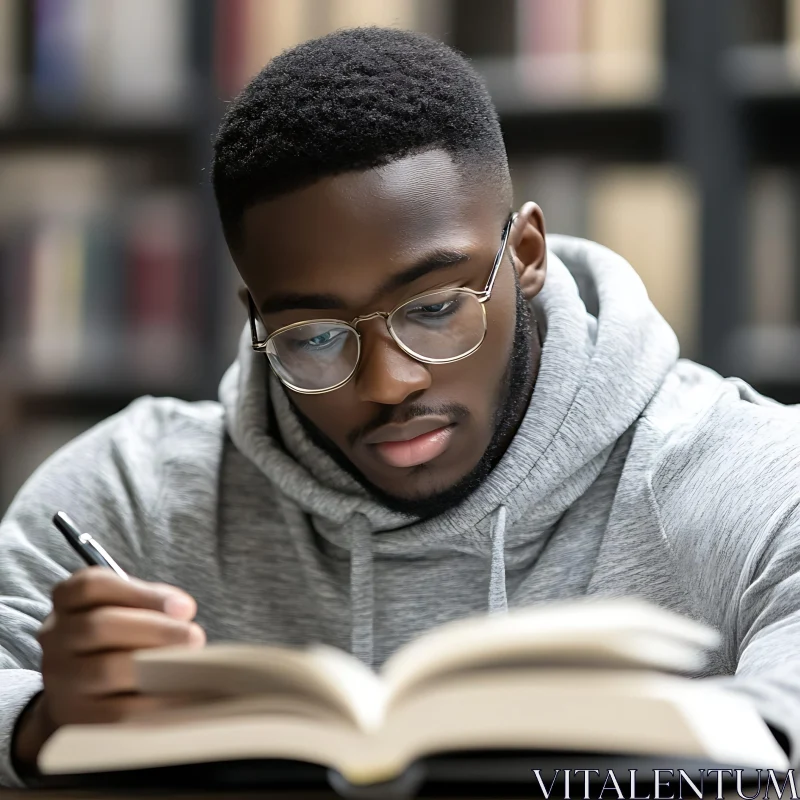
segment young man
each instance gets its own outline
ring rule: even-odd
[[[321,641],[350,650],[373,666],[426,628],[466,615],[582,595],[637,595],[716,626],[725,641],[702,677],[714,676],[752,698],[796,763],[800,756],[800,419],[797,412],[763,399],[743,384],[679,359],[675,336],[653,308],[631,266],[598,244],[546,235],[542,211],[528,202],[512,217],[508,167],[496,113],[478,78],[462,58],[442,45],[405,31],[351,30],[301,45],[272,61],[228,110],[215,145],[214,185],[227,241],[247,289],[251,317],[236,362],[222,379],[219,404],[144,398],[62,449],[29,479],[2,523],[0,558],[0,774],[3,784],[19,784],[49,733],[64,723],[109,720],[159,701],[133,694],[130,652],[141,647],[224,638],[293,644]],[[60,508],[91,530],[136,580],[126,583],[107,570],[85,569],[49,522]]]

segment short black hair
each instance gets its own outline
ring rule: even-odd
[[[422,34],[398,29],[367,27],[342,30],[301,44],[280,54],[267,64],[231,104],[222,121],[214,146],[213,187],[228,246],[235,247],[243,214],[254,205],[343,172],[373,168],[418,152],[440,148],[451,154],[457,164],[465,165],[496,180],[506,207],[511,203],[507,158],[497,113],[483,82],[464,56],[446,45]]]

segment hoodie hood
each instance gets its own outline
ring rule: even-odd
[[[504,569],[540,550],[551,527],[596,479],[617,440],[639,417],[678,358],[677,338],[649,300],[641,280],[624,259],[598,244],[570,237],[549,236],[546,284],[533,305],[544,341],[538,377],[528,408],[509,448],[481,486],[462,503],[439,516],[421,521],[393,512],[382,505],[306,436],[279,381],[273,375],[264,356],[252,351],[247,327],[242,334],[238,358],[222,379],[220,395],[231,440],[281,492],[284,500],[308,514],[316,531],[328,541],[351,552],[351,593],[354,653],[369,663],[371,657],[372,559],[381,555],[419,557],[450,551],[485,555],[490,569],[489,610],[497,611],[506,608]],[[525,514],[525,531],[515,536],[515,524]]]

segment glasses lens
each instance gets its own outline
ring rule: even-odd
[[[454,359],[470,353],[482,343],[486,328],[484,312],[481,304],[472,293],[450,289],[438,292],[410,301],[397,309],[390,320],[396,336],[410,351],[424,358],[436,360]]]
[[[272,366],[280,378],[293,387],[307,391],[320,391],[339,385],[351,376],[357,364],[359,349],[358,337],[352,329],[345,325],[322,321],[305,324],[286,330],[269,340],[266,352]]]

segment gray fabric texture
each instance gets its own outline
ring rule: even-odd
[[[618,256],[593,242],[552,236],[547,283],[535,306],[546,337],[538,380],[522,424],[499,464],[468,500],[435,519],[418,521],[387,510],[305,436],[283,390],[243,334],[239,356],[221,382],[219,403],[142,398],[63,448],[32,475],[1,523],[0,538],[0,784],[19,785],[9,758],[10,737],[20,709],[40,687],[35,631],[48,611],[51,587],[82,564],[49,523],[54,510],[63,509],[94,534],[131,574],[184,587],[199,601],[198,619],[211,640],[239,640],[296,645],[321,641],[350,651],[375,668],[400,646],[435,625],[473,614],[580,596],[638,596],[719,628],[723,642],[698,678],[720,682],[754,699],[765,719],[788,733],[795,767],[800,763],[800,414],[763,398],[746,385],[679,358],[676,337],[649,301],[637,274]]]

